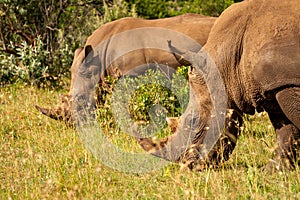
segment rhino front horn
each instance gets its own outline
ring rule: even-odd
[[[65,120],[66,118],[66,117],[62,111],[62,110],[58,108],[56,109],[51,109],[39,107],[38,105],[35,105],[35,108],[42,113],[47,116],[53,119],[58,120]]]

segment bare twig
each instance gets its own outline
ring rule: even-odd
[[[12,54],[17,56],[18,55],[16,51],[12,49],[0,49],[0,51],[5,53]]]

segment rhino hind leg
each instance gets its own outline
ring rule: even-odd
[[[282,109],[282,112],[272,112],[268,114],[274,127],[276,132],[277,145],[275,158],[266,166],[267,170],[283,170],[285,169],[290,170],[294,169],[296,164],[299,164],[300,152],[300,132],[299,128],[300,110],[300,88],[287,88],[277,93],[276,96],[277,101],[280,107],[278,110]]]
[[[281,91],[276,94],[276,98],[282,110],[288,119],[299,129],[300,129],[300,87],[295,87],[291,88],[288,88]]]

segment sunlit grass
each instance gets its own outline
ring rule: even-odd
[[[116,171],[97,161],[89,151],[84,147],[76,131],[68,127],[64,123],[55,121],[44,116],[34,109],[35,104],[51,107],[61,92],[55,91],[42,90],[27,86],[15,85],[0,89],[0,195],[1,199],[296,199],[300,198],[300,176],[299,169],[289,172],[268,173],[261,170],[272,156],[274,151],[275,139],[274,130],[270,127],[270,123],[264,114],[254,117],[248,117],[243,132],[240,137],[236,148],[229,161],[216,170],[209,169],[202,172],[181,171],[176,164],[165,167],[154,172],[143,174],[128,174]]]

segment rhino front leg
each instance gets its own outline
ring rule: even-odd
[[[285,117],[283,113],[281,114],[278,113],[274,114],[270,113],[269,116],[274,127],[275,127],[276,135],[276,143],[277,141],[276,153],[275,158],[269,162],[266,168],[267,170],[272,171],[277,170],[281,170],[285,169],[290,170],[294,169],[296,160],[297,158],[297,151],[299,150],[300,134],[299,129],[294,125]]]

